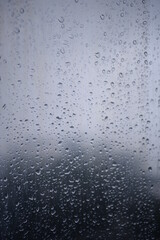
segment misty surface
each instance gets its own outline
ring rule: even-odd
[[[116,240],[120,239],[159,240],[160,232],[160,77],[160,0],[86,0],[0,0],[0,239],[37,239],[92,240],[97,239]]]

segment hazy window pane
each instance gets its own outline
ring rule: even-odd
[[[160,4],[159,0],[119,0],[115,1],[107,0],[7,0],[0,0],[0,159],[0,239],[5,240],[18,239],[91,240],[98,239],[115,240],[119,239],[142,240],[158,240],[160,235],[160,77]]]

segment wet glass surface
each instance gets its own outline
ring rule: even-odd
[[[156,0],[119,0],[115,1],[107,0],[45,0],[28,0],[24,1],[12,0],[5,1],[1,0],[0,5],[0,181],[0,239],[5,240],[29,239],[78,240],[93,240],[97,239],[110,240],[160,240],[160,231],[160,77],[160,2]]]

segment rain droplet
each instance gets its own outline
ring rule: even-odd
[[[152,166],[148,167],[148,171],[151,172],[152,171],[152,167],[150,167]]]
[[[105,18],[104,14],[101,14],[100,18],[102,19],[100,20],[104,20]]]
[[[15,28],[15,33],[18,34],[20,33],[20,29],[19,28]]]
[[[119,73],[119,77],[122,78],[123,78],[123,73]]]
[[[148,56],[148,54],[145,50],[144,55],[147,56]]]
[[[39,169],[36,170],[36,175],[40,175],[41,174],[41,170]]]
[[[124,13],[123,12],[119,15],[122,17],[124,17]]]
[[[62,17],[61,17],[57,20],[61,23],[65,22],[64,21],[64,18]]]
[[[100,58],[100,53],[98,52],[96,52],[95,55],[97,58]]]
[[[6,104],[5,103],[2,107],[4,110],[6,108]]]
[[[24,13],[24,9],[22,7],[20,10],[21,15],[22,14]]]

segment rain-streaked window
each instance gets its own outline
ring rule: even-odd
[[[67,0],[0,0],[0,7],[0,240],[7,240],[30,239],[47,240],[156,240],[160,239],[160,4],[159,0]]]

